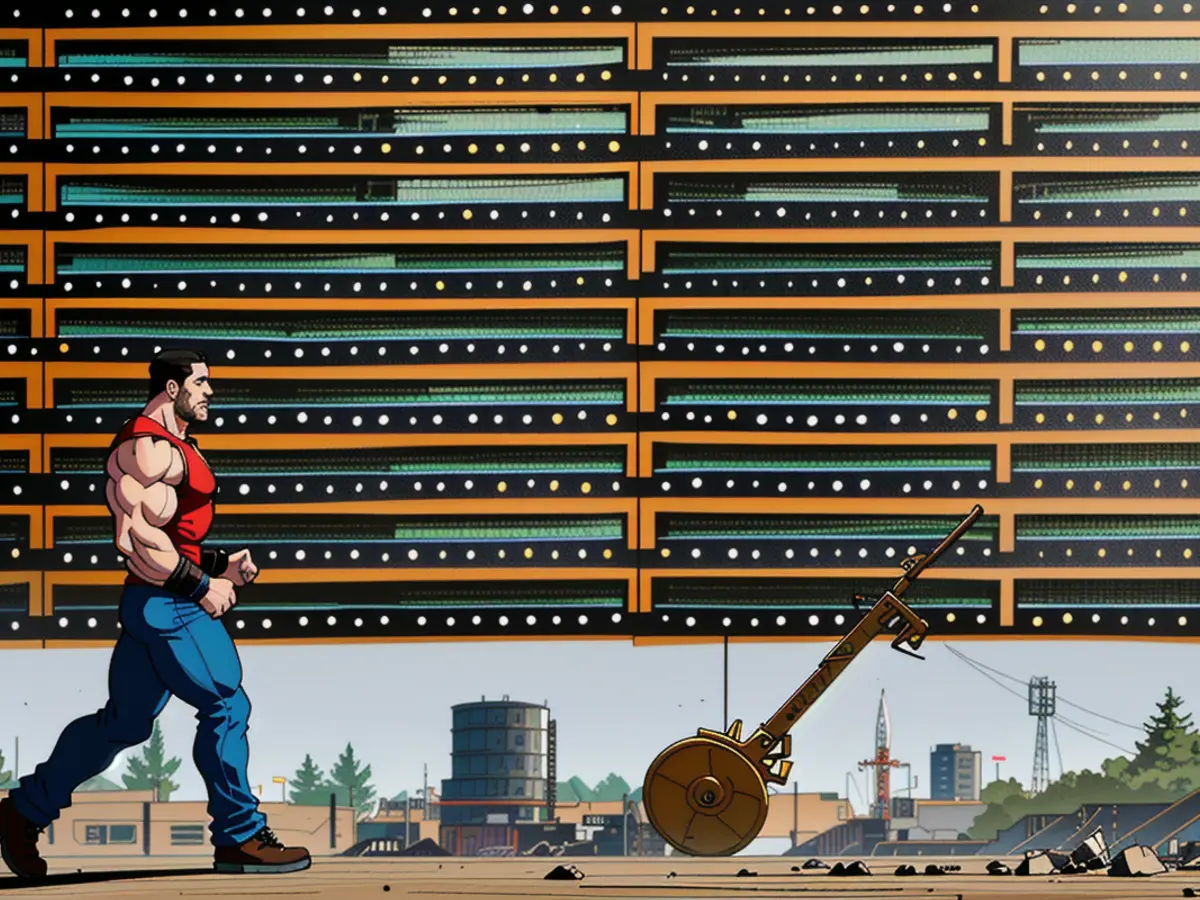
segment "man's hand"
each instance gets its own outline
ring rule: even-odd
[[[219,618],[236,604],[236,594],[233,580],[225,578],[210,579],[208,592],[201,600],[199,605],[214,619]]]
[[[250,551],[246,548],[230,555],[227,567],[221,577],[232,582],[236,586],[241,587],[250,584],[257,577],[258,569],[252,560]]]

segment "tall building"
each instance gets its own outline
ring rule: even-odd
[[[980,799],[982,776],[982,752],[971,749],[970,745],[952,744],[939,744],[931,752],[930,798],[934,800],[975,801]]]
[[[452,706],[452,777],[442,781],[440,844],[454,854],[471,855],[486,847],[516,846],[516,825],[546,820],[545,810],[551,793],[550,780],[553,776],[550,717],[547,706],[510,701],[506,694],[501,701],[482,701]]]

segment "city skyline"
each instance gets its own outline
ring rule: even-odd
[[[379,797],[420,788],[425,763],[434,788],[450,773],[450,706],[484,696],[548,704],[559,729],[558,780],[578,776],[591,786],[614,771],[636,789],[658,750],[700,728],[722,726],[721,645],[637,647],[618,641],[332,645],[312,647],[246,646],[240,649],[252,708],[250,778],[270,801],[273,776],[291,777],[308,752],[325,772],[348,742],[371,769]],[[882,642],[873,644],[793,730],[793,780],[802,792],[847,792],[846,772],[855,773],[865,796],[869,781],[857,773],[857,763],[871,755],[879,691],[887,688],[894,757],[910,765],[919,785],[914,796],[928,796],[929,749],[939,743],[967,743],[984,754],[984,784],[995,776],[991,755],[1007,756],[1001,775],[1029,783],[1036,725],[1020,700],[972,670],[937,642],[928,643],[925,663],[899,658]],[[1144,721],[1184,663],[1188,644],[1005,642],[962,643],[968,656],[1012,676],[1046,675],[1058,683],[1061,697],[1135,726]],[[103,702],[107,650],[9,651],[8,662],[29,676],[0,699],[1,743],[11,769],[13,737],[20,736],[23,771],[47,754],[63,723],[95,709]],[[730,715],[753,725],[771,715],[828,651],[824,643],[734,644],[730,646]],[[174,799],[203,799],[203,787],[190,759],[194,712],[172,699],[161,719],[168,752],[184,761],[173,779],[181,786]],[[1096,769],[1119,750],[1065,726],[1057,730],[1065,769]],[[1067,719],[1084,723],[1113,744],[1132,751],[1137,733],[1072,709]],[[898,772],[893,793],[904,796],[908,776]],[[853,788],[849,798],[859,814],[866,810]],[[1177,684],[1186,702],[1199,702]],[[107,776],[120,783],[118,765]],[[395,711],[384,716],[380,702]]]

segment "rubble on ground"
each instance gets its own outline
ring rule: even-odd
[[[917,873],[915,866],[908,864],[902,864],[894,871],[894,875],[903,877],[908,876],[915,876]]]
[[[857,860],[845,867],[845,876],[871,876],[872,872],[863,861]]]
[[[810,858],[800,867],[805,870],[824,869],[830,868],[827,864],[820,860],[815,858]]]
[[[925,875],[936,875],[938,876],[946,874],[942,867],[941,867],[936,864],[931,863],[926,865],[924,872]]]
[[[1071,862],[1082,870],[1096,870],[1107,868],[1110,864],[1109,851],[1102,829],[1098,829],[1071,852]]]
[[[1135,845],[1126,849],[1112,861],[1109,870],[1109,875],[1116,877],[1144,877],[1160,874],[1166,871],[1166,867],[1151,848],[1141,845]]]
[[[450,852],[440,846],[437,842],[430,838],[425,838],[420,840],[401,851],[397,855],[406,856],[451,856]]]
[[[583,872],[579,871],[574,865],[568,866],[558,865],[544,876],[544,880],[570,880],[574,881],[581,880],[585,877]]]
[[[1036,876],[1052,874],[1059,870],[1048,851],[1029,851],[1014,871],[1017,876]]]
[[[744,868],[738,871],[736,877],[757,877],[759,872],[748,870]]]
[[[988,875],[998,876],[1003,875],[1012,875],[1012,870],[1005,862],[998,860],[994,860],[987,864],[987,871]]]

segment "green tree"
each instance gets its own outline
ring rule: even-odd
[[[1016,780],[990,783],[981,793],[981,799],[989,805],[976,819],[968,833],[974,839],[989,840],[1027,815],[1065,815],[1073,813],[1085,804],[1172,802],[1180,795],[1152,782],[1136,785],[1102,772],[1098,773],[1086,769],[1080,772],[1067,772],[1040,794],[1026,794]]]
[[[348,743],[346,748],[329,772],[329,790],[337,795],[337,803],[341,806],[353,806],[362,815],[369,813],[374,804],[375,788],[369,783],[371,776],[371,769],[369,765],[363,765],[355,756],[352,745]]]
[[[310,754],[306,754],[305,758],[300,768],[295,771],[290,783],[290,800],[293,804],[302,805],[328,805],[330,789],[320,768],[316,766]]]
[[[1200,786],[1200,734],[1193,729],[1191,715],[1180,715],[1184,700],[1168,687],[1164,700],[1156,705],[1159,713],[1151,716],[1143,726],[1147,738],[1135,744],[1137,752],[1122,772],[1123,777],[1134,784],[1155,784],[1177,794],[1183,794]]]
[[[150,740],[140,756],[131,756],[127,762],[128,772],[121,776],[127,790],[157,790],[157,800],[167,801],[179,785],[171,781],[170,776],[177,771],[181,763],[178,757],[167,760],[164,740],[160,725],[156,720]]]
[[[4,767],[6,760],[2,751],[0,751],[0,787],[6,787],[17,776],[11,771],[5,771]]]
[[[1010,826],[1015,821],[1014,810],[1005,805],[1012,799],[1015,805],[1025,798],[1024,788],[1014,777],[1004,781],[992,781],[981,789],[980,800],[988,806],[975,820],[968,832],[972,839],[994,839],[998,832]]]

